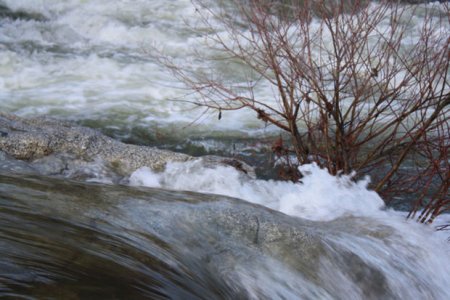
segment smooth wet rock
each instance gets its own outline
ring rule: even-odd
[[[29,280],[26,265],[41,266],[40,273],[53,278],[50,287],[61,287],[67,278],[74,278],[76,284],[66,287],[75,292],[95,284],[104,299],[112,286],[131,292],[150,292],[156,290],[167,298],[179,298],[180,293],[187,293],[182,299],[205,298],[252,299],[412,299],[414,295],[422,299],[438,299],[442,292],[425,285],[413,272],[406,272],[405,261],[413,271],[419,262],[414,253],[390,253],[390,238],[397,239],[393,231],[352,217],[330,222],[314,222],[288,216],[261,206],[222,196],[121,186],[78,183],[54,178],[22,177],[0,174],[0,194],[3,198],[0,208],[19,208],[4,216],[0,233],[22,237],[24,242],[9,238],[0,259],[0,265],[20,265],[17,270],[0,269],[0,276],[12,274],[18,283],[26,282],[23,293],[35,293],[35,288],[44,286],[41,282]],[[380,261],[371,259],[366,253],[377,250]],[[367,231],[383,231],[383,235],[367,235]],[[396,288],[397,279],[403,282],[404,289]],[[350,246],[356,244],[359,251],[352,251]],[[23,253],[19,259],[12,253]]]
[[[155,171],[162,171],[168,162],[181,162],[191,160],[196,158],[185,154],[159,149],[152,147],[132,145],[123,143],[106,136],[96,130],[76,125],[72,123],[43,117],[31,118],[24,118],[0,112],[0,149],[16,159],[32,161],[53,155],[68,155],[80,160],[89,161],[100,160],[111,166],[120,174],[127,175],[139,168],[146,166]],[[254,170],[244,163],[234,159],[215,157],[206,157],[201,159],[210,166],[219,164],[232,166],[246,174],[254,177]],[[61,168],[62,164],[52,161],[56,169]],[[48,174],[52,172],[47,170],[43,173]],[[41,169],[46,168],[41,164]]]

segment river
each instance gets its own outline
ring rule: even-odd
[[[28,162],[15,161],[0,155],[0,296],[21,299],[160,299],[240,299],[450,299],[450,246],[447,240],[448,232],[436,232],[432,227],[405,220],[405,213],[385,207],[382,199],[374,192],[367,189],[368,179],[355,182],[346,176],[334,177],[314,165],[302,165],[303,180],[298,183],[276,181],[261,161],[268,158],[266,141],[279,133],[272,127],[267,127],[249,111],[224,111],[219,121],[216,111],[206,113],[181,100],[195,100],[172,75],[156,61],[152,51],[163,48],[174,60],[196,66],[195,51],[212,56],[201,32],[188,28],[197,24],[198,12],[189,0],[120,0],[116,1],[96,0],[0,0],[0,111],[24,116],[48,115],[98,129],[108,135],[129,143],[156,146],[195,155],[211,154],[236,155],[259,167],[257,179],[244,176],[231,167],[208,168],[196,162],[170,163],[164,172],[157,173],[143,167],[123,179],[105,169],[101,162],[93,162],[85,167],[84,176],[67,178],[42,176],[29,172]],[[313,238],[305,246],[297,240],[276,245],[248,237],[255,219],[260,227],[259,219],[287,225]],[[234,77],[236,71],[216,61],[214,67],[220,69],[224,76]],[[222,219],[221,211],[233,212],[236,229]],[[256,90],[263,97],[271,98],[266,88]],[[440,10],[443,3],[420,4]],[[450,222],[448,214],[437,222]],[[419,14],[414,20],[421,22]]]

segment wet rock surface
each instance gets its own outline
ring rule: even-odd
[[[114,295],[123,299],[122,292],[134,299],[156,298],[185,299],[263,299],[286,298],[291,294],[304,299],[394,299],[398,296],[391,289],[388,280],[375,264],[365,261],[358,255],[344,249],[332,240],[342,231],[335,231],[332,223],[319,223],[288,216],[261,206],[222,196],[121,186],[78,183],[53,178],[33,177],[18,177],[0,174],[0,208],[9,209],[0,221],[0,234],[20,237],[5,246],[0,265],[13,266],[8,269],[0,268],[0,277],[8,277],[7,286],[18,285],[17,295],[39,295],[43,297],[60,293],[59,288],[80,297],[94,287],[101,297]],[[354,221],[344,220],[343,226],[353,229]],[[29,278],[30,265],[37,271],[35,277]],[[52,282],[45,282],[44,277],[52,278]],[[359,232],[351,232],[352,236],[360,236]],[[41,257],[35,253],[45,253]]]

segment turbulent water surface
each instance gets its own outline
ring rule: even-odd
[[[17,161],[0,152],[0,297],[31,299],[54,298],[58,299],[221,298],[347,299],[351,298],[450,299],[450,250],[445,233],[405,221],[402,213],[386,209],[381,198],[366,188],[367,181],[354,182],[345,176],[334,177],[314,165],[302,166],[303,181],[297,184],[250,178],[229,167],[210,168],[196,161],[169,164],[164,172],[156,173],[147,168],[142,168],[122,178],[98,161],[79,167],[76,174],[65,172],[66,178],[51,178],[39,175],[32,162]],[[215,67],[225,76],[233,77],[238,71],[219,61],[207,62],[195,60],[193,50],[213,56],[204,44],[206,29],[191,30],[197,25],[198,13],[190,0],[159,1],[155,0],[86,1],[78,0],[0,0],[0,111],[26,116],[49,115],[97,128],[107,134],[128,142],[166,147],[191,154],[223,153],[247,156],[249,162],[258,163],[262,140],[278,133],[261,123],[248,111],[224,112],[220,121],[216,113],[203,115],[201,111],[180,100],[193,99],[171,75],[154,60],[154,48],[162,49],[177,61],[196,67]],[[310,238],[306,246],[293,242],[274,246],[258,240],[261,217],[304,230]],[[442,4],[433,3],[420,6],[440,11]],[[262,87],[255,91],[270,99],[270,91]],[[218,213],[226,211],[234,216],[223,221]],[[238,216],[251,210],[247,223]],[[422,20],[419,9],[413,20],[419,24]],[[289,241],[291,237],[287,232],[281,241]],[[318,256],[300,255],[316,251]],[[228,195],[236,200],[212,194]]]

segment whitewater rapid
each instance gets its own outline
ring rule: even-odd
[[[175,123],[182,127],[191,123],[203,111],[176,100],[185,100],[188,93],[167,70],[154,60],[154,47],[164,48],[165,53],[183,61],[191,60],[194,49],[206,49],[203,37],[188,29],[186,23],[195,22],[196,11],[190,0],[180,0],[168,2],[140,0],[136,1],[66,1],[15,1],[0,1],[0,5],[7,9],[6,16],[11,15],[0,20],[0,98],[2,110],[22,115],[47,114],[78,120],[93,119],[115,119],[108,126],[125,126],[129,123],[142,124],[151,128],[160,127],[169,128]],[[216,115],[209,117],[209,121],[199,122],[185,132],[196,131],[196,127],[207,129],[235,130],[239,131],[260,126],[245,111],[237,114],[225,114],[226,122],[216,122]],[[22,12],[26,17],[14,18],[16,12]]]
[[[185,137],[197,133],[201,135],[211,131],[215,134],[260,135],[276,131],[256,118],[253,112],[246,110],[222,112],[222,120],[218,120],[216,111],[202,114],[203,110],[184,102],[197,99],[156,60],[159,50],[177,63],[187,66],[192,70],[209,69],[219,70],[223,78],[236,78],[243,70],[230,66],[228,62],[215,59],[216,53],[207,44],[208,29],[199,20],[199,14],[206,14],[188,0],[160,1],[138,0],[106,1],[102,0],[86,1],[77,0],[63,1],[41,0],[0,0],[2,15],[0,22],[0,98],[2,110],[22,115],[47,114],[74,120],[102,120],[104,126],[115,128],[129,128],[137,125],[173,134],[180,134]],[[262,84],[255,89],[258,98],[271,103],[276,99],[270,86]],[[438,3],[430,3],[420,6],[437,14],[446,12],[444,6]],[[413,22],[419,27],[424,21],[419,8]],[[225,34],[219,25],[213,24],[214,28],[226,40]],[[411,28],[407,35],[413,40],[418,31]],[[211,7],[218,5],[216,1],[211,1]],[[196,53],[205,58],[200,60]],[[195,121],[194,126],[186,126]]]

